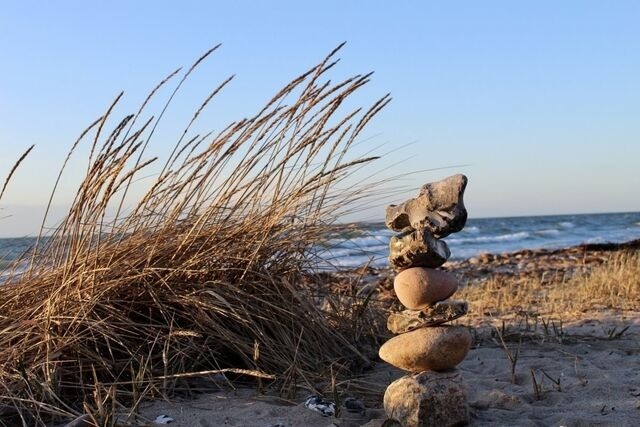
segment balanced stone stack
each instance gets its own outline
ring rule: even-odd
[[[397,274],[394,281],[394,289],[399,300],[407,309],[390,315],[387,324],[389,329],[397,335],[385,343],[379,350],[380,357],[388,363],[411,373],[391,383],[385,392],[384,406],[388,416],[406,426],[445,426],[462,425],[468,422],[468,414],[465,385],[460,374],[454,368],[467,356],[472,338],[466,327],[445,324],[466,314],[468,309],[467,302],[448,299],[457,291],[458,282],[455,276],[438,268],[449,258],[450,252],[446,242],[440,239],[461,230],[465,225],[467,213],[462,199],[468,178],[459,174],[437,182],[424,185],[418,196],[399,205],[390,205],[386,211],[386,226],[401,233],[391,238],[389,260]]]

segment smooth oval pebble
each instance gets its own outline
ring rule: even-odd
[[[442,301],[450,297],[458,289],[458,281],[455,275],[444,271],[427,268],[416,267],[407,269],[399,273],[394,280],[394,288],[396,295],[402,304],[409,309],[414,310],[421,310],[439,301]]]
[[[393,337],[381,346],[379,353],[380,358],[392,365],[404,370],[412,372],[420,372],[429,370],[436,371],[441,371],[453,368],[463,360],[470,349],[471,341],[471,335],[465,326],[448,326],[430,327],[422,328]]]

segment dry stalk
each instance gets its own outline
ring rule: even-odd
[[[1,190],[0,191],[0,200],[1,200],[3,196],[9,182],[10,182],[11,178],[19,166],[32,150],[33,149],[35,145],[31,145],[21,156],[16,162],[11,169],[4,182]]]
[[[522,341],[520,337],[518,345],[515,352],[514,352],[509,348],[504,339],[505,326],[505,322],[503,320],[502,324],[502,328],[495,327],[496,332],[499,338],[500,342],[507,357],[510,363],[511,383],[516,385],[516,368],[520,351]]]
[[[543,387],[542,382],[538,382],[533,368],[531,368],[530,371],[532,379],[532,383],[534,394],[535,400],[539,401],[540,400],[542,399],[543,393]]]

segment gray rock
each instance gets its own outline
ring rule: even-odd
[[[440,266],[446,262],[450,255],[450,251],[445,241],[436,239],[428,230],[410,230],[395,236],[390,239],[390,252],[389,261],[396,271],[400,271],[412,267],[425,267],[434,268]]]
[[[436,326],[454,320],[468,313],[468,304],[466,301],[446,300],[437,303],[421,311],[413,310],[405,310],[401,312],[393,313],[388,317],[387,326],[391,333],[400,334],[424,327]]]
[[[469,412],[467,404],[467,393],[466,386],[460,373],[454,371],[445,373],[427,372],[404,376],[390,384],[386,390],[383,401],[385,410],[388,416],[404,426],[428,427],[461,426],[469,423]]]
[[[418,329],[395,336],[383,344],[379,350],[379,357],[388,363],[401,369],[412,372],[418,372],[430,370],[441,371],[452,369],[464,359],[470,349],[471,341],[471,336],[466,327],[458,326],[443,325]]]
[[[343,401],[343,405],[348,412],[362,414],[363,416],[366,412],[366,408],[363,402],[353,397],[346,397]]]
[[[463,197],[467,182],[466,176],[457,174],[436,182],[427,184],[422,187],[418,197],[409,200],[399,205],[390,205],[386,210],[386,225],[394,231],[401,231],[407,227],[418,230],[427,229],[438,239],[463,229],[468,215],[463,202]]]

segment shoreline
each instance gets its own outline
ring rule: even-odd
[[[479,283],[492,278],[517,281],[526,278],[540,280],[543,285],[569,279],[577,274],[586,274],[595,267],[605,264],[615,253],[640,252],[640,238],[618,243],[595,243],[583,244],[557,249],[525,249],[512,252],[492,253],[486,252],[468,259],[448,261],[439,268],[455,274],[463,287]],[[366,295],[376,288],[383,300],[396,298],[387,294],[393,292],[393,277],[395,273],[390,266],[379,268],[366,266],[360,268],[339,270],[320,274],[335,293],[345,294],[345,283],[348,283],[350,288],[354,288],[354,282],[361,281],[363,289],[356,290],[357,293]]]
[[[578,272],[587,272],[593,267],[604,263],[612,253],[640,250],[640,238],[620,243],[588,243],[557,249],[526,249],[513,252],[501,253],[486,253],[461,261],[453,261],[444,265],[443,269],[458,274],[465,283],[474,283],[490,276],[531,277],[537,277],[547,282],[566,279]]]

